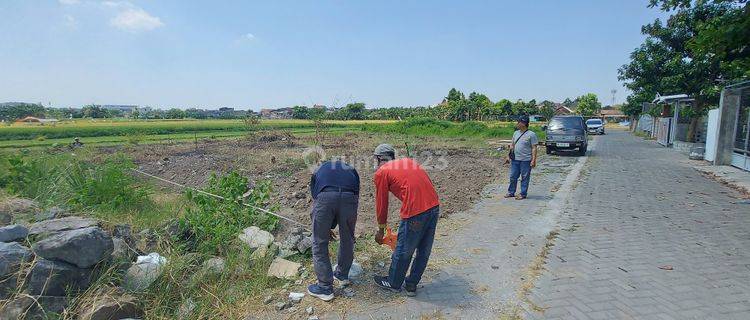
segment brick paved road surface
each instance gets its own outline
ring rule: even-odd
[[[503,177],[499,183],[486,187],[484,198],[471,209],[440,220],[432,256],[417,298],[405,298],[404,294],[380,293],[380,300],[387,303],[370,303],[364,299],[353,298],[350,313],[343,315],[328,315],[325,319],[442,319],[495,319],[501,316],[516,316],[522,311],[517,291],[521,282],[528,278],[526,269],[546,242],[545,236],[555,228],[555,218],[560,207],[569,192],[558,191],[573,169],[583,167],[585,158],[565,156],[561,157],[550,157],[544,156],[532,174],[532,181],[528,199],[523,201],[502,198],[507,187],[507,178]],[[362,286],[373,286],[371,279],[366,279]],[[568,178],[570,185],[575,180]]]
[[[543,313],[527,311],[524,318],[536,319],[750,319],[750,209],[750,205],[742,203],[738,193],[697,173],[686,160],[685,156],[622,132],[613,132],[598,141],[597,149],[589,159],[588,169],[559,218],[560,234],[547,258],[546,272],[538,279],[529,297],[533,303],[544,309]]]

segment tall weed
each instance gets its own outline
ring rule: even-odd
[[[271,192],[271,184],[267,181],[258,182],[246,195],[248,180],[237,172],[231,172],[222,176],[212,175],[205,191],[226,198],[220,199],[195,192],[188,192],[187,197],[194,205],[187,208],[184,220],[192,230],[197,242],[197,251],[209,254],[226,253],[226,244],[231,242],[242,229],[255,225],[265,230],[274,230],[278,223],[278,218],[245,205],[264,208],[268,206]],[[275,206],[270,210],[278,210]]]

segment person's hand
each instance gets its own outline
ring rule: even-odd
[[[330,239],[333,240],[338,240],[336,233],[335,234],[334,230],[330,230]]]
[[[383,244],[384,236],[384,229],[381,229],[379,228],[375,235],[375,241],[379,244]]]
[[[504,165],[506,165],[510,163],[510,159],[508,158],[506,158],[503,164]]]
[[[531,161],[530,166],[531,168],[535,168],[536,166],[536,161],[535,159]]]

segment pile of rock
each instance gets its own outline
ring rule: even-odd
[[[299,253],[304,254],[310,250],[313,243],[312,236],[311,232],[305,230],[300,227],[295,227],[290,234],[283,243],[280,244],[280,252],[282,252],[281,257],[287,257]]]
[[[298,277],[303,269],[301,264],[285,259],[297,253],[303,253],[309,250],[312,244],[312,240],[308,232],[307,236],[302,229],[294,230],[288,239],[282,243],[274,242],[275,238],[272,234],[257,227],[253,226],[243,230],[238,236],[239,240],[250,249],[255,251],[250,255],[253,260],[260,259],[271,256],[275,257],[268,269],[267,274],[269,276],[284,279],[294,279]]]
[[[58,218],[63,210],[58,208],[42,211],[30,201],[13,200],[11,206],[13,210],[0,212],[0,217],[11,216],[3,221],[19,223],[0,227],[0,300],[7,300],[0,308],[0,319],[11,319],[24,318],[28,319],[45,318],[51,313],[61,313],[67,308],[71,298],[89,288],[98,273],[97,265],[111,260],[114,249],[113,237],[101,227],[99,221],[88,218],[72,216]],[[133,296],[119,294],[95,298],[78,311],[82,319],[100,319],[141,317],[142,313]],[[36,215],[29,220],[40,220],[27,226],[20,223],[26,223],[29,212]],[[7,209],[7,202],[2,205]]]

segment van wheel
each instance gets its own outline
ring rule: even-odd
[[[548,155],[552,153],[553,149],[550,147],[546,147],[546,154]]]
[[[583,147],[579,147],[579,150],[578,155],[581,156],[585,156],[587,151],[587,146],[581,146]]]

